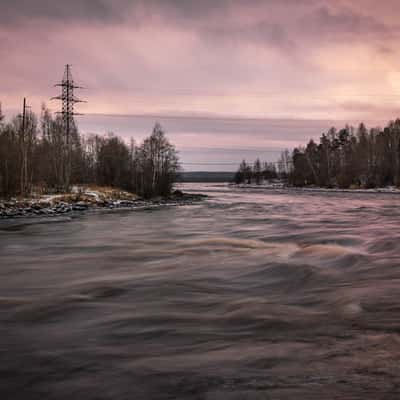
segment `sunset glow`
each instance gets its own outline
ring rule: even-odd
[[[399,56],[396,44],[400,30],[400,26],[394,17],[400,7],[396,1],[375,2],[368,0],[354,2],[343,0],[328,1],[300,0],[243,1],[239,0],[201,1],[87,1],[40,1],[2,1],[0,33],[0,74],[8,78],[2,80],[1,100],[6,114],[11,115],[19,111],[22,96],[26,96],[36,111],[44,101],[54,110],[58,107],[48,99],[55,94],[52,85],[60,79],[64,64],[71,62],[75,79],[88,88],[83,95],[89,102],[79,107],[86,116],[78,121],[82,131],[104,133],[100,122],[105,114],[110,121],[107,125],[117,134],[139,137],[146,135],[151,128],[142,129],[134,116],[128,126],[119,116],[153,115],[155,120],[169,117],[246,118],[292,120],[322,120],[321,129],[328,130],[330,121],[358,124],[362,120],[373,126],[398,117],[400,91]],[[254,137],[253,145],[271,148],[292,147],[317,134],[310,123],[310,130],[302,133],[294,126],[267,143]],[[218,138],[213,130],[208,130],[197,141],[225,148],[235,147],[235,141],[229,143],[222,131]],[[176,142],[184,154],[192,139],[189,132],[199,130],[192,125]],[[253,126],[249,122],[246,134],[251,137]],[[268,120],[265,124],[266,133],[271,132]],[[295,142],[288,139],[296,130]],[[210,144],[209,135],[216,137]]]

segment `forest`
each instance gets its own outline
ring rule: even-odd
[[[333,127],[319,139],[319,143],[310,140],[305,148],[294,148],[292,155],[292,169],[290,173],[290,183],[296,186],[315,185],[323,187],[332,187],[347,188],[356,187],[369,188],[389,186],[400,186],[400,119],[389,123],[383,130],[378,128],[367,129],[362,122],[357,129],[348,126],[338,131]]]
[[[149,137],[138,146],[132,138],[128,145],[122,138],[111,134],[105,136],[93,135],[84,136],[80,134],[73,119],[69,139],[65,137],[65,122],[59,114],[55,116],[43,105],[40,116],[28,110],[25,116],[19,115],[6,122],[0,106],[0,198],[8,198],[12,196],[29,196],[33,193],[56,193],[68,192],[74,184],[93,184],[120,188],[137,194],[145,198],[169,195],[179,169],[178,156],[174,146],[168,141],[161,126],[157,123]]]
[[[329,188],[370,188],[390,186],[400,186],[400,119],[389,123],[384,129],[376,128],[369,129],[362,123],[356,128],[348,126],[340,130],[333,128],[322,134],[318,143],[311,139],[305,147],[297,147],[290,153],[286,149],[282,154],[280,160],[276,163],[267,163],[261,164],[258,159],[252,166],[243,161],[238,170],[235,177],[236,183],[260,183],[262,179],[268,179],[279,178],[287,181],[289,185],[300,187],[307,186],[315,186]]]
[[[292,159],[289,150],[286,150],[281,153],[280,159],[276,162],[261,162],[258,157],[252,165],[243,160],[240,165],[234,177],[234,183],[239,184],[244,183],[249,184],[253,183],[260,184],[264,181],[268,181],[278,179],[287,181],[292,170]]]

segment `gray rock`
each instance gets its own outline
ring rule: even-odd
[[[72,207],[72,210],[75,211],[83,211],[87,210],[88,206],[87,208],[87,205],[83,206],[83,205],[74,204]]]

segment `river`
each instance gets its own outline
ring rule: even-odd
[[[77,217],[0,221],[0,399],[203,399],[207,400],[272,399],[399,399],[400,393],[400,194],[313,193],[260,189],[233,189],[221,184],[184,184],[184,190],[210,194],[209,198],[199,204],[142,211],[117,211],[88,214]]]

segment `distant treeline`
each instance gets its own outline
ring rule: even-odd
[[[253,164],[248,164],[244,159],[241,163],[238,170],[234,176],[234,180],[236,184],[245,183],[249,184],[252,183],[261,184],[265,180],[267,181],[277,179],[287,180],[291,171],[291,157],[289,151],[286,150],[281,153],[281,157],[277,163],[269,162],[262,162],[257,158]]]
[[[357,187],[371,188],[392,185],[400,186],[400,119],[390,123],[383,130],[376,128],[368,130],[364,124],[360,124],[357,129],[348,126],[338,131],[332,127],[327,133],[322,135],[318,144],[311,139],[305,148],[295,148],[292,154],[292,169],[289,175],[290,183],[296,186],[315,185],[323,187],[338,187],[342,188]]]
[[[263,179],[279,178],[287,180],[292,186],[316,186],[330,188],[370,188],[387,186],[391,185],[400,186],[400,119],[388,124],[383,130],[378,128],[368,129],[362,122],[357,129],[348,126],[338,131],[332,128],[321,136],[318,144],[313,140],[309,141],[306,147],[295,148],[291,154],[286,149],[277,163],[266,164],[260,169],[261,164],[258,159],[252,166],[242,162],[235,177],[235,182],[254,182],[259,183]]]
[[[21,115],[15,117],[10,122],[6,123],[0,109],[0,197],[8,197],[18,195],[27,196],[34,190],[59,192],[66,191],[73,184],[93,184],[117,187],[134,192],[144,197],[169,195],[179,167],[177,153],[173,145],[169,143],[160,125],[156,124],[150,136],[139,146],[132,139],[129,145],[120,138],[111,134],[104,137],[96,135],[84,136],[80,135],[73,121],[68,141],[65,134],[65,124],[61,116],[54,117],[44,105],[39,119],[33,112],[27,112],[24,121]]]

